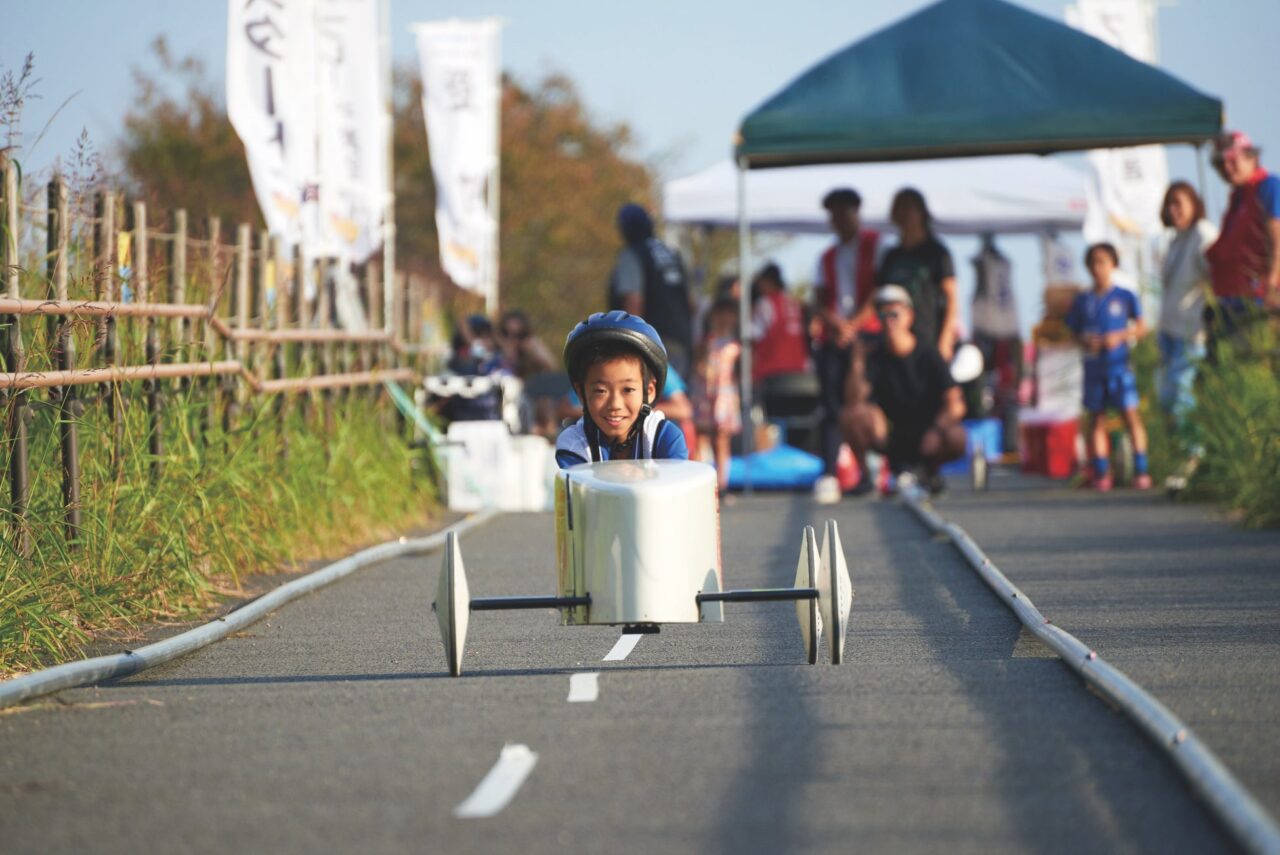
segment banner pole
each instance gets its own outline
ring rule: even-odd
[[[381,55],[384,77],[385,97],[386,195],[384,208],[382,277],[383,281],[383,330],[389,334],[392,330],[392,300],[396,261],[395,245],[396,241],[394,161],[394,76],[391,43],[391,25],[390,0],[381,0]]]
[[[753,417],[752,349],[751,328],[751,303],[749,275],[750,245],[751,237],[746,207],[746,185],[748,165],[746,158],[739,157],[737,161],[738,174],[737,189],[739,240],[739,310],[739,333],[741,344],[741,383],[743,418],[742,450],[745,463],[754,450],[755,428]],[[749,495],[752,491],[750,467],[744,465],[744,491]]]
[[[489,240],[489,254],[486,287],[486,314],[492,317],[498,308],[499,296],[500,203],[501,161],[501,112],[503,100],[503,86],[501,72],[501,36],[504,20],[499,18],[490,19],[494,27],[491,73],[495,91],[494,150],[494,162],[488,186],[488,205],[492,222],[492,230]]]

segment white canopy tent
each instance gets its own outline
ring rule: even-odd
[[[1080,229],[1085,216],[1087,174],[1034,154],[942,160],[802,166],[752,171],[746,173],[746,218],[753,230],[793,233],[827,233],[830,229],[821,201],[829,189],[852,186],[862,197],[861,217],[866,226],[880,230],[890,229],[889,210],[894,193],[906,186],[915,187],[924,193],[939,232],[947,234],[1033,234]],[[735,228],[739,225],[738,168],[727,159],[697,173],[665,183],[663,190],[663,217],[667,224]]]

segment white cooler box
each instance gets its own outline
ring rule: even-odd
[[[508,511],[543,511],[551,508],[551,486],[555,473],[554,450],[545,438],[530,435],[512,436],[503,421],[468,421],[451,423],[443,455],[447,485],[448,508],[455,511],[471,512],[493,507]]]

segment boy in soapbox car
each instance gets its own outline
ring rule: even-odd
[[[715,469],[689,461],[682,431],[651,407],[667,373],[667,354],[656,331],[641,318],[619,311],[591,315],[567,336],[564,364],[585,407],[582,419],[563,430],[557,442],[556,459],[563,471],[556,478],[555,502],[557,593],[549,596],[471,598],[456,534],[448,534],[435,605],[450,674],[460,676],[470,614],[477,611],[557,608],[565,625],[614,625],[630,632],[654,632],[663,623],[722,622],[724,602],[790,601],[795,604],[807,661],[815,664],[824,627],[830,642],[832,663],[841,663],[852,589],[835,520],[826,521],[820,543],[814,527],[804,527],[794,587],[725,590],[722,579]]]
[[[689,455],[681,428],[652,407],[665,383],[668,367],[667,352],[656,330],[642,318],[620,310],[593,314],[574,328],[566,339],[563,359],[573,387],[583,404],[583,416],[560,434],[556,447],[556,461],[561,468],[608,460],[672,459],[687,460]]]

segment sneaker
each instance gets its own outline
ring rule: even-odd
[[[1151,476],[1146,473],[1135,475],[1132,485],[1135,490],[1148,490],[1152,488],[1153,484]]]
[[[813,497],[815,502],[826,505],[839,503],[841,496],[841,490],[837,478],[832,475],[824,475],[815,482],[813,490]]]
[[[1100,492],[1107,492],[1111,491],[1113,484],[1112,477],[1109,473],[1100,477],[1095,478],[1092,485],[1094,489]]]

